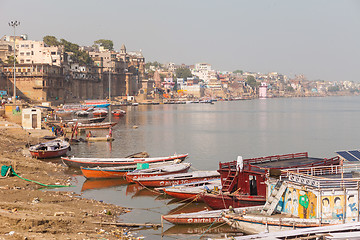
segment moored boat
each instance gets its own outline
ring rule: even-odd
[[[218,179],[213,179],[208,181],[204,181],[203,184],[198,184],[194,186],[190,184],[186,185],[180,185],[176,186],[166,187],[162,189],[164,193],[175,198],[183,200],[187,200],[200,202],[203,201],[201,197],[201,194],[205,192],[219,191],[220,188],[221,190],[221,182],[220,178]]]
[[[108,113],[108,111],[101,109],[97,109],[93,111],[92,114],[97,117],[103,117],[107,115]]]
[[[148,164],[149,168],[145,169],[138,169],[140,165],[131,165],[119,167],[100,167],[90,168],[80,167],[83,174],[87,179],[94,178],[100,179],[101,178],[124,178],[126,174],[134,171],[141,170],[147,170],[147,172],[151,172],[155,173],[156,172],[160,173],[164,172],[165,174],[169,171],[173,170],[174,171],[187,171],[190,167],[191,164],[187,163],[177,163],[175,159],[174,161],[163,163],[152,163]]]
[[[266,194],[267,188],[266,181],[269,175],[275,175],[283,169],[303,167],[336,165],[340,162],[339,157],[334,157],[329,159],[323,158],[317,158],[309,157],[307,152],[302,153],[279,155],[264,157],[247,159],[243,159],[240,157],[235,161],[220,163],[218,172],[221,174],[222,190],[219,194],[209,193],[202,193],[202,200],[214,209],[222,209],[231,207],[240,207],[261,205],[266,202]]]
[[[218,223],[222,223],[226,221],[222,218],[223,214],[227,212],[231,212],[240,214],[250,209],[258,209],[262,207],[256,206],[258,207],[242,208],[236,208],[229,210],[230,209],[214,210],[207,210],[196,212],[186,213],[174,214],[164,215],[161,217],[165,220],[174,224],[201,224]]]
[[[135,182],[143,186],[150,187],[155,187],[168,186],[193,182],[204,180],[214,179],[215,178],[219,178],[220,174],[216,171],[193,171],[195,172],[188,173],[184,173],[168,175],[163,176],[149,177],[145,177],[134,179],[134,183]]]
[[[80,111],[76,111],[75,114],[76,116],[83,117],[87,117],[89,114],[89,112],[82,110],[78,110]]]
[[[166,175],[180,173],[185,173],[190,169],[191,165],[191,163],[178,163],[180,164],[175,164],[145,169],[138,169],[132,172],[127,173],[126,176],[126,180],[129,182],[133,182],[137,179],[139,178],[152,177]]]
[[[102,122],[100,123],[91,123],[87,124],[79,123],[77,126],[78,129],[107,129],[117,124],[117,122],[106,122],[102,123]]]
[[[117,110],[114,110],[111,112],[113,115],[118,117],[123,116],[126,114],[126,111],[119,109],[115,109]]]
[[[69,150],[70,152],[70,145],[68,142],[58,139],[57,139],[43,143],[38,144],[30,147],[29,150],[32,157],[41,158],[51,158],[60,157],[66,155]]]
[[[155,163],[166,162],[176,160],[180,160],[180,162],[184,160],[188,155],[188,154],[177,154],[170,156],[166,157],[144,158],[145,157],[139,158],[88,158],[66,157],[62,157],[62,162],[66,165],[70,167],[81,167],[79,166],[88,167],[95,167],[99,166],[108,167],[112,167],[130,165],[137,165],[137,163]]]

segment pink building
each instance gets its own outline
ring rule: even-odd
[[[265,82],[261,82],[261,85],[259,87],[259,98],[262,99],[267,98],[267,84]]]

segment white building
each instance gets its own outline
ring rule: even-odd
[[[191,71],[193,75],[199,77],[197,78],[204,80],[206,84],[207,83],[211,80],[209,79],[216,78],[216,71],[212,70],[211,65],[206,63],[197,63],[193,69]]]
[[[32,64],[36,64],[40,63],[45,64],[60,66],[63,59],[63,53],[64,51],[62,46],[48,46],[42,41],[26,40],[16,41],[17,59],[19,63]]]

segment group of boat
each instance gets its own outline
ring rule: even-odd
[[[360,189],[360,181],[358,177],[360,170],[360,151],[345,151],[332,158],[319,158],[309,157],[307,152],[245,159],[241,157],[229,162],[220,162],[218,171],[190,171],[191,163],[183,162],[189,154],[176,154],[164,157],[89,158],[69,157],[65,156],[60,159],[66,166],[80,168],[86,179],[125,179],[129,183],[135,183],[144,188],[151,188],[161,194],[165,194],[180,200],[192,202],[205,202],[212,210],[189,213],[184,213],[163,215],[162,219],[174,224],[211,224],[226,223],[232,227],[246,234],[257,234],[263,232],[271,232],[327,226],[331,229],[335,225],[360,221],[359,205]],[[63,151],[70,146],[58,140],[54,140],[44,144],[31,147],[30,151],[34,153],[36,157],[43,157],[43,152],[49,152],[49,156],[55,157],[54,151],[59,150]]]

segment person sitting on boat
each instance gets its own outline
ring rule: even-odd
[[[112,128],[110,126],[109,131],[109,133],[108,135],[111,139],[112,135]]]
[[[90,130],[87,136],[88,138],[92,137],[92,134]]]

